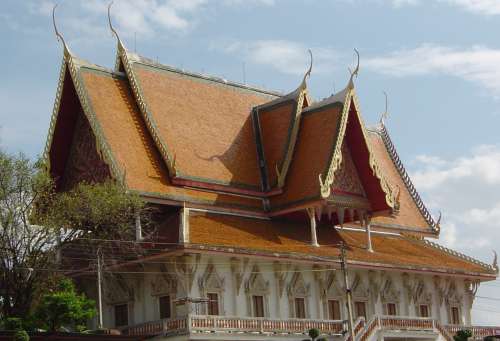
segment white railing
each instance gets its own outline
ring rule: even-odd
[[[344,321],[324,320],[290,319],[247,318],[243,317],[209,316],[200,316],[195,315],[191,317],[191,331],[196,332],[216,331],[229,332],[271,333],[284,334],[302,334],[313,328],[320,330],[322,333],[330,335],[341,335],[344,328]]]
[[[283,334],[307,334],[308,330],[315,328],[325,335],[340,335],[348,328],[344,320],[281,319],[256,318],[200,315],[188,315],[187,317],[175,319],[166,319],[144,323],[122,329],[122,334],[134,336],[171,335],[211,332],[236,333]],[[429,331],[439,333],[448,341],[453,341],[453,336],[460,330],[466,329],[471,331],[474,338],[483,338],[487,336],[500,334],[500,327],[442,325],[439,321],[428,318],[384,316],[374,316],[367,322],[362,318],[358,318],[354,324],[355,341],[366,341],[379,330]],[[346,341],[352,341],[348,333],[342,338]]]
[[[179,334],[191,332],[195,333],[200,332],[218,332],[259,333],[290,334],[306,334],[309,330],[314,328],[320,330],[322,334],[331,335],[341,335],[345,328],[344,321],[340,320],[319,320],[297,319],[280,319],[258,318],[235,317],[221,316],[195,315],[188,315],[187,317],[178,319],[167,319],[149,322],[129,327],[123,328],[122,333],[128,335],[166,335]]]
[[[472,338],[483,338],[487,336],[500,335],[500,327],[488,326],[474,326],[454,325],[446,325],[442,327],[450,334],[454,335],[461,330],[470,330],[472,333]]]

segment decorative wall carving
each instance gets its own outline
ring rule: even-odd
[[[341,151],[342,153],[342,161],[340,165],[335,174],[335,177],[332,186],[333,190],[339,190],[347,193],[359,195],[366,197],[364,189],[362,185],[356,168],[352,159],[351,152],[345,140],[344,140]]]
[[[244,274],[246,270],[249,261],[247,257],[242,260],[240,258],[232,257],[230,260],[231,268],[231,272],[233,276],[235,292],[238,296],[242,285],[243,281]]]
[[[198,254],[196,255],[185,255],[174,258],[174,266],[179,282],[182,286],[185,296],[189,296],[191,292],[192,287],[194,280],[195,274],[199,264],[200,259],[200,255]]]
[[[67,190],[72,188],[79,183],[84,181],[90,183],[99,183],[111,178],[111,173],[109,167],[104,161],[97,148],[96,138],[88,121],[81,111],[77,116],[70,150],[66,164],[64,175],[62,181],[62,189]]]

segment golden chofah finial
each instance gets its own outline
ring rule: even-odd
[[[113,5],[114,1],[111,1],[108,6],[108,12],[107,10],[108,17],[108,21],[109,27],[112,32],[117,39],[120,44],[121,44],[121,40],[117,32],[114,28],[112,24],[110,10],[111,12],[111,6]]]
[[[310,64],[308,69],[304,75],[301,85],[304,86],[305,86],[307,77],[310,77],[312,71],[313,61],[313,55],[311,49],[308,49],[308,52],[310,56]]]
[[[55,4],[52,11],[52,15],[54,30],[58,41],[62,42],[65,52],[69,53],[69,49],[63,37],[58,30],[56,23],[55,16],[55,11],[58,6],[58,4]]]
[[[353,72],[349,67],[348,69],[351,75],[350,78],[350,82],[352,82],[355,75],[357,77],[359,72],[360,60],[360,55],[357,49],[355,47],[354,49],[355,54],[356,52],[357,58],[357,63],[356,67]]]
[[[380,123],[381,125],[385,125],[385,121],[388,117],[389,116],[388,109],[388,96],[386,92],[384,90],[383,93],[385,97],[385,110],[382,114],[380,119]]]

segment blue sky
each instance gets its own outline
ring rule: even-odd
[[[443,229],[439,242],[491,263],[491,250],[498,247],[500,236],[500,42],[500,0],[229,0],[188,0],[180,1],[158,0],[116,0],[112,11],[116,26],[128,48],[160,62],[241,82],[244,68],[247,83],[275,90],[290,91],[297,86],[308,63],[307,48],[312,50],[315,61],[309,87],[312,98],[320,99],[344,87],[348,79],[347,67],[354,64],[353,47],[361,53],[361,69],[356,83],[364,120],[370,124],[377,122],[384,107],[383,90],[389,94],[389,116],[387,126],[402,158],[434,216],[443,211]],[[32,157],[42,153],[53,104],[62,54],[61,45],[55,39],[50,16],[53,3],[49,1],[28,1],[2,0],[0,15],[2,81],[0,85],[0,147],[12,152],[22,151]],[[59,27],[75,55],[112,69],[114,62],[116,44],[108,29],[105,13],[107,2],[95,0],[79,1],[60,1],[57,15]],[[500,311],[495,301],[477,298],[474,309],[475,323],[500,324]],[[481,286],[479,295],[500,298],[500,281]]]

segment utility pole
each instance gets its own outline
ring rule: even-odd
[[[351,341],[355,341],[354,324],[353,320],[352,301],[352,293],[349,284],[348,275],[346,267],[346,254],[345,245],[342,241],[340,245],[341,251],[340,258],[341,266],[342,274],[343,272],[345,290],[346,294],[347,303],[348,317],[348,324],[349,332],[351,337]]]
[[[102,306],[102,273],[101,275],[102,267],[102,262],[101,258],[102,256],[100,248],[98,248],[97,251],[97,268],[98,300],[98,318],[99,316],[98,325],[98,329],[102,329],[103,327]]]

